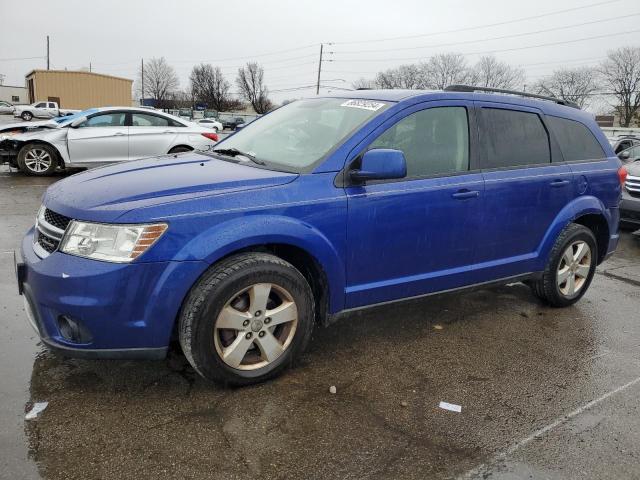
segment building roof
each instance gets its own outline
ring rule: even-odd
[[[81,70],[54,70],[38,69],[34,69],[24,76],[27,78],[31,76],[36,73],[52,73],[75,74],[83,74],[91,76],[96,76],[109,78],[126,81],[133,82],[133,80],[122,77],[92,72]]]

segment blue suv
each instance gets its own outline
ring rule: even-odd
[[[164,156],[91,170],[60,181],[48,188],[35,223],[22,242],[23,263],[17,265],[18,281],[29,319],[47,346],[68,356],[123,358],[163,358],[172,340],[178,340],[192,367],[208,379],[240,385],[261,381],[278,374],[302,354],[316,322],[328,323],[340,314],[378,304],[490,284],[524,281],[540,299],[556,307],[570,306],[586,293],[597,265],[614,252],[618,241],[619,203],[624,170],[592,116],[564,103],[459,86],[438,92],[382,90],[349,92],[341,97],[321,97],[293,102],[276,110],[217,144],[212,151]]]

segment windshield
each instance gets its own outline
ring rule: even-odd
[[[387,107],[386,103],[368,100],[354,100],[329,98],[294,101],[252,122],[250,127],[241,130],[216,145],[219,149],[233,149],[250,154],[268,166],[299,173],[309,171],[328,153],[341,142],[355,129]]]
[[[70,115],[53,118],[53,122],[54,121],[62,126],[72,122],[77,119],[88,115],[98,111],[98,109],[94,108],[93,109],[89,109]]]

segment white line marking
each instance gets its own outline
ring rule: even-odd
[[[458,479],[468,479],[477,477],[489,473],[490,466],[504,459],[529,443],[586,411],[601,403],[610,397],[627,389],[635,385],[640,382],[640,377],[631,381],[610,391],[565,415],[557,419],[550,424],[534,432],[494,457],[489,462],[484,463],[473,469],[459,476]]]

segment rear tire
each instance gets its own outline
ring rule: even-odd
[[[17,163],[20,170],[27,175],[42,176],[49,176],[54,173],[58,165],[58,155],[54,148],[48,145],[34,143],[25,145],[19,152]]]
[[[536,296],[550,305],[556,307],[567,307],[577,302],[586,292],[592,280],[596,270],[598,254],[595,236],[591,230],[581,225],[572,223],[565,228],[558,237],[550,254],[541,279],[530,282],[529,285]]]
[[[312,291],[307,281],[297,269],[287,262],[271,254],[251,252],[232,256],[212,266],[191,290],[182,308],[179,318],[179,340],[186,358],[197,372],[205,378],[214,381],[239,386],[262,382],[276,376],[295,362],[308,344],[314,324],[314,303]]]

